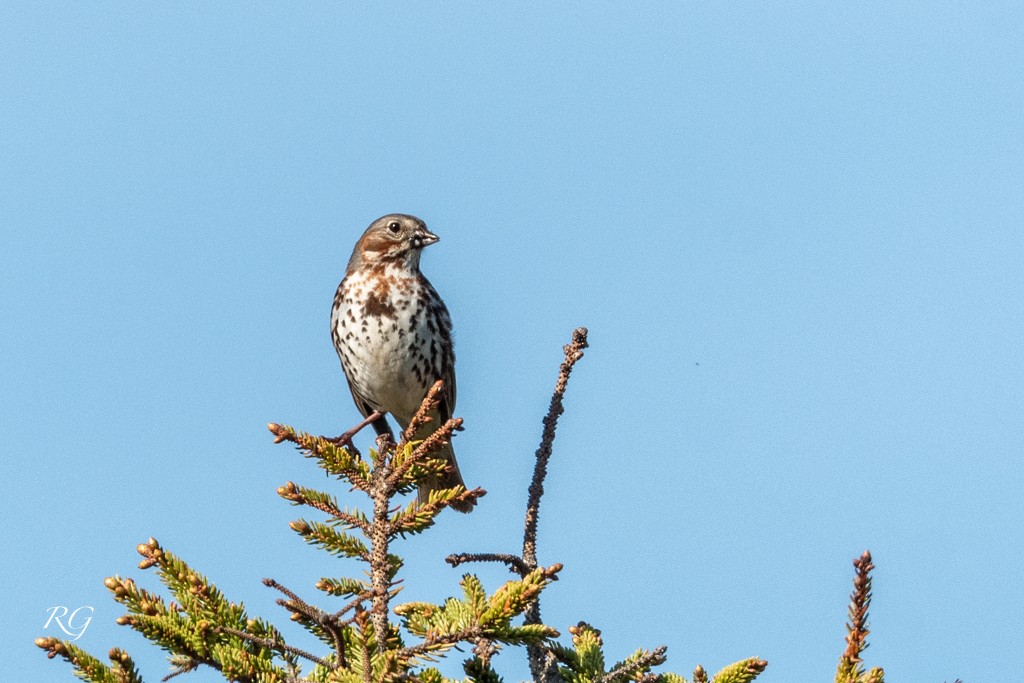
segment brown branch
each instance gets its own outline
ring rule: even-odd
[[[178,676],[195,670],[198,666],[198,661],[195,667],[189,668],[180,668],[168,674],[161,678],[161,682],[165,683]]]
[[[263,581],[265,585],[276,589],[287,596],[289,600],[278,599],[276,602],[290,611],[303,617],[320,627],[332,638],[338,657],[338,664],[331,667],[335,669],[347,665],[346,656],[346,650],[342,633],[342,629],[346,624],[339,621],[340,614],[330,614],[318,607],[309,604],[293,592],[272,579],[267,578]],[[352,608],[346,606],[345,611]]]
[[[330,634],[334,642],[335,649],[338,654],[338,664],[333,667],[334,670],[342,667],[347,667],[346,649],[342,632],[342,628],[338,623],[337,618],[325,612],[321,612],[318,622],[320,626]]]
[[[406,659],[425,653],[436,647],[446,645],[453,645],[465,641],[474,641],[483,635],[482,628],[475,626],[454,633],[444,634],[440,634],[426,640],[422,643],[417,645],[403,648],[396,653],[396,656],[399,660]]]
[[[540,502],[544,492],[543,483],[546,475],[559,418],[564,411],[563,400],[570,374],[576,362],[583,357],[583,350],[588,347],[587,328],[581,327],[574,330],[570,344],[563,346],[565,358],[561,365],[548,412],[543,421],[544,428],[540,445],[536,453],[536,462],[530,487],[526,513],[522,559],[528,568],[537,568],[536,541]],[[554,658],[549,649],[537,644],[527,644],[527,651],[529,664],[534,681],[541,682],[555,681],[559,678]],[[541,624],[540,601],[535,599],[524,612],[524,624]]]
[[[371,543],[370,558],[372,603],[370,616],[373,626],[378,652],[383,654],[385,650],[388,630],[389,578],[390,563],[388,557],[389,542],[392,535],[389,514],[389,500],[394,490],[389,481],[392,473],[390,464],[391,458],[383,459],[371,474],[370,496],[373,502],[373,515],[369,535]]]
[[[362,675],[364,683],[372,683],[373,668],[369,645],[366,636],[366,631],[368,624],[367,615],[367,611],[357,607],[353,620],[363,640],[362,655]]]
[[[326,668],[336,668],[326,661],[308,652],[271,639],[260,637],[237,630],[229,627],[222,626],[218,626],[213,629],[216,632],[235,636],[252,643],[271,650],[293,654],[304,658]]]
[[[863,680],[881,680],[882,669],[872,669],[865,678],[861,655],[867,646],[867,638],[869,631],[867,627],[868,611],[871,599],[871,581],[870,572],[874,567],[869,550],[865,551],[860,557],[854,560],[855,574],[849,608],[849,622],[847,626],[846,647],[838,663],[836,678],[836,683],[856,683]]]
[[[661,646],[651,651],[646,653],[634,661],[623,665],[600,678],[596,683],[611,683],[615,680],[624,677],[631,677],[633,673],[652,666],[656,666],[664,663],[667,649],[665,646]]]
[[[286,587],[280,584],[275,580],[271,578],[265,578],[263,581],[264,585],[277,590],[284,594],[295,603],[302,605],[312,610],[317,608],[312,607],[296,594]]]
[[[485,667],[490,667],[492,657],[498,653],[499,649],[492,640],[484,637],[476,638],[475,644],[472,650],[473,654],[479,658]]]
[[[529,496],[525,524],[523,551],[523,560],[532,568],[537,567],[536,548],[536,539],[540,500],[544,492],[543,483],[546,476],[548,462],[550,458],[558,420],[564,411],[563,400],[569,377],[575,363],[583,357],[583,351],[588,345],[586,328],[581,327],[574,330],[571,343],[563,347],[565,359],[561,365],[559,374],[548,412],[543,421],[544,428],[540,445],[536,453],[536,462],[532,481],[529,490]]]
[[[583,357],[583,350],[588,347],[586,327],[574,330],[570,344],[563,346],[565,357],[561,365],[548,412],[543,421],[544,428],[540,445],[536,453],[536,461],[527,504],[522,556],[498,553],[464,553],[451,555],[445,560],[454,567],[467,562],[499,562],[508,565],[510,570],[524,577],[537,568],[536,540],[540,500],[544,492],[543,484],[546,474],[559,417],[564,412],[563,399],[570,374],[576,362]],[[556,659],[550,649],[540,644],[527,644],[527,650],[531,673],[536,683],[550,683],[559,679]],[[539,601],[534,600],[524,612],[524,624],[541,624]]]
[[[334,618],[339,618],[349,611],[357,608],[364,602],[372,597],[373,593],[372,591],[366,591],[356,596],[339,610],[332,614]]]
[[[869,632],[867,625],[868,610],[871,599],[871,582],[870,571],[874,568],[869,550],[865,551],[862,556],[853,561],[855,569],[854,587],[849,608],[850,623],[848,624],[847,647],[842,657],[852,662],[860,662],[862,653],[866,645],[866,639]]]
[[[161,678],[162,683],[165,683],[178,676],[196,670],[201,663],[196,660],[191,660],[190,664],[183,666],[178,664],[178,669]]]
[[[508,565],[509,570],[520,575],[520,577],[524,577],[532,571],[522,558],[512,554],[490,553],[463,553],[449,555],[445,560],[453,567],[457,567],[463,563],[474,562],[496,562]]]

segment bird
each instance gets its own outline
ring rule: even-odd
[[[440,240],[421,219],[408,214],[387,214],[372,222],[356,243],[334,298],[331,314],[331,335],[356,407],[366,420],[357,429],[370,422],[378,435],[392,434],[384,414],[390,414],[404,432],[432,385],[439,379],[443,381],[439,404],[428,422],[414,438],[423,439],[452,416],[456,398],[455,361],[451,317],[441,297],[419,269],[422,250]],[[433,490],[465,485],[450,442],[433,454],[447,462],[446,473],[420,481],[417,496],[421,505],[427,503]],[[470,512],[475,501],[453,501],[449,506],[461,512]]]

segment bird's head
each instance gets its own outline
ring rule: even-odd
[[[364,266],[371,266],[379,264],[394,263],[418,269],[420,255],[423,248],[438,241],[439,237],[427,229],[426,224],[417,217],[404,214],[389,214],[375,220],[366,230],[355,246],[348,267],[349,272]]]

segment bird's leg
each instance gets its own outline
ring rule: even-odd
[[[368,425],[378,423],[378,421],[383,420],[383,414],[379,411],[374,411],[358,424],[337,437],[331,438],[325,440],[340,446],[351,445],[351,441],[353,437]]]

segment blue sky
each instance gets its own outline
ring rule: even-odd
[[[135,545],[154,535],[259,615],[287,622],[260,579],[269,575],[311,596],[318,577],[359,571],[302,545],[286,525],[297,513],[273,493],[283,481],[324,485],[313,465],[270,441],[268,420],[333,434],[357,421],[328,333],[329,305],[355,239],[373,218],[394,211],[419,214],[442,239],[425,253],[422,267],[447,301],[456,325],[460,414],[468,427],[455,442],[465,478],[490,492],[478,511],[406,542],[408,599],[442,599],[461,576],[441,562],[448,552],[516,550],[532,457],[563,345],[576,325],[589,326],[592,346],[571,384],[541,518],[540,560],[567,566],[544,600],[544,618],[562,631],[582,618],[602,629],[612,658],[665,643],[671,670],[711,669],[755,654],[770,661],[762,681],[829,680],[841,651],[852,558],[870,547],[877,563],[868,665],[884,665],[891,681],[995,681],[1017,666],[1024,587],[1022,425],[1024,302],[1024,14],[1015,3],[582,3],[562,5],[210,3],[83,4],[6,2],[0,9],[0,353],[0,400],[5,418],[2,637],[11,680],[72,680],[68,666],[48,661],[33,645],[53,604],[95,606],[95,618],[79,643],[102,657],[112,644],[127,647],[153,682],[167,672],[162,654],[113,621],[121,612],[101,583],[116,572],[155,586],[155,578],[136,569]],[[526,675],[522,657],[506,654],[500,663],[510,681]],[[507,577],[495,568],[480,568],[491,588]]]

